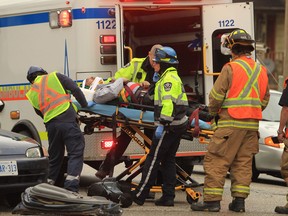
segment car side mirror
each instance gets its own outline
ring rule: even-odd
[[[0,112],[2,112],[3,108],[4,110],[5,104],[3,100],[0,100]]]

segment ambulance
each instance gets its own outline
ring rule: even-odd
[[[150,48],[155,44],[161,44],[175,49],[180,63],[178,71],[182,79],[190,101],[195,101],[202,104],[208,104],[208,96],[213,84],[223,65],[229,61],[229,56],[223,55],[220,48],[222,35],[238,28],[243,28],[254,38],[253,2],[234,3],[230,0],[85,0],[0,0],[0,7],[0,127],[12,131],[21,133],[30,136],[46,147],[48,146],[47,135],[42,119],[37,115],[25,96],[30,87],[26,77],[29,67],[33,65],[42,67],[49,72],[57,71],[66,75],[78,83],[90,76],[106,78],[113,76],[115,72],[126,64],[134,57],[146,57]],[[91,135],[85,135],[85,163],[97,169],[105,157],[108,149],[101,145],[102,141],[111,139],[111,132],[108,128],[101,130],[95,130]],[[191,140],[182,139],[177,155],[177,159],[180,165],[193,168],[193,164],[201,162],[206,151],[207,143],[200,142],[198,138]],[[144,150],[132,142],[124,154],[123,159],[127,164],[141,156]]]

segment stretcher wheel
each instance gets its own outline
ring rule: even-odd
[[[198,202],[199,198],[193,199],[187,192],[186,197],[186,199],[189,204],[195,203]]]
[[[133,203],[132,197],[130,193],[124,193],[122,194],[124,195],[120,196],[119,200],[120,199],[121,206],[122,208],[126,208],[130,207]]]
[[[94,128],[93,128],[90,126],[86,125],[84,128],[84,133],[88,135],[90,135],[94,132]]]

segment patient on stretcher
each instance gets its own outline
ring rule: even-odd
[[[106,84],[99,83],[95,85],[93,82],[100,80],[94,77],[88,77],[83,83],[85,84],[85,88],[89,88],[94,85],[95,92],[93,96],[93,101],[97,104],[121,105],[128,107],[129,103],[146,105],[147,106],[151,106],[151,108],[147,107],[148,110],[153,110],[153,94],[150,93],[153,88],[154,88],[152,83],[149,88],[144,88],[141,84],[130,81],[124,78],[119,78],[110,83]]]
[[[93,101],[97,104],[118,105],[126,107],[135,108],[137,109],[137,107],[129,106],[129,104],[136,104],[145,105],[146,110],[150,110],[153,111],[154,84],[151,84],[148,89],[143,87],[138,83],[132,82],[124,78],[119,78],[110,83],[106,84],[102,84],[101,78],[99,84],[94,81],[99,82],[99,78],[89,77],[84,80],[83,85],[85,85],[85,88],[89,88],[93,85],[95,92],[93,96]],[[189,108],[187,110],[187,116],[191,116],[194,111],[199,108],[198,116],[199,114],[200,124],[205,124],[200,121],[209,122],[214,118],[210,115],[206,106],[195,102],[190,102]],[[203,128],[207,129],[207,125]]]

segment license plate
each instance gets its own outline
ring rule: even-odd
[[[18,173],[17,162],[15,161],[0,161],[0,176],[9,176],[18,175]]]

